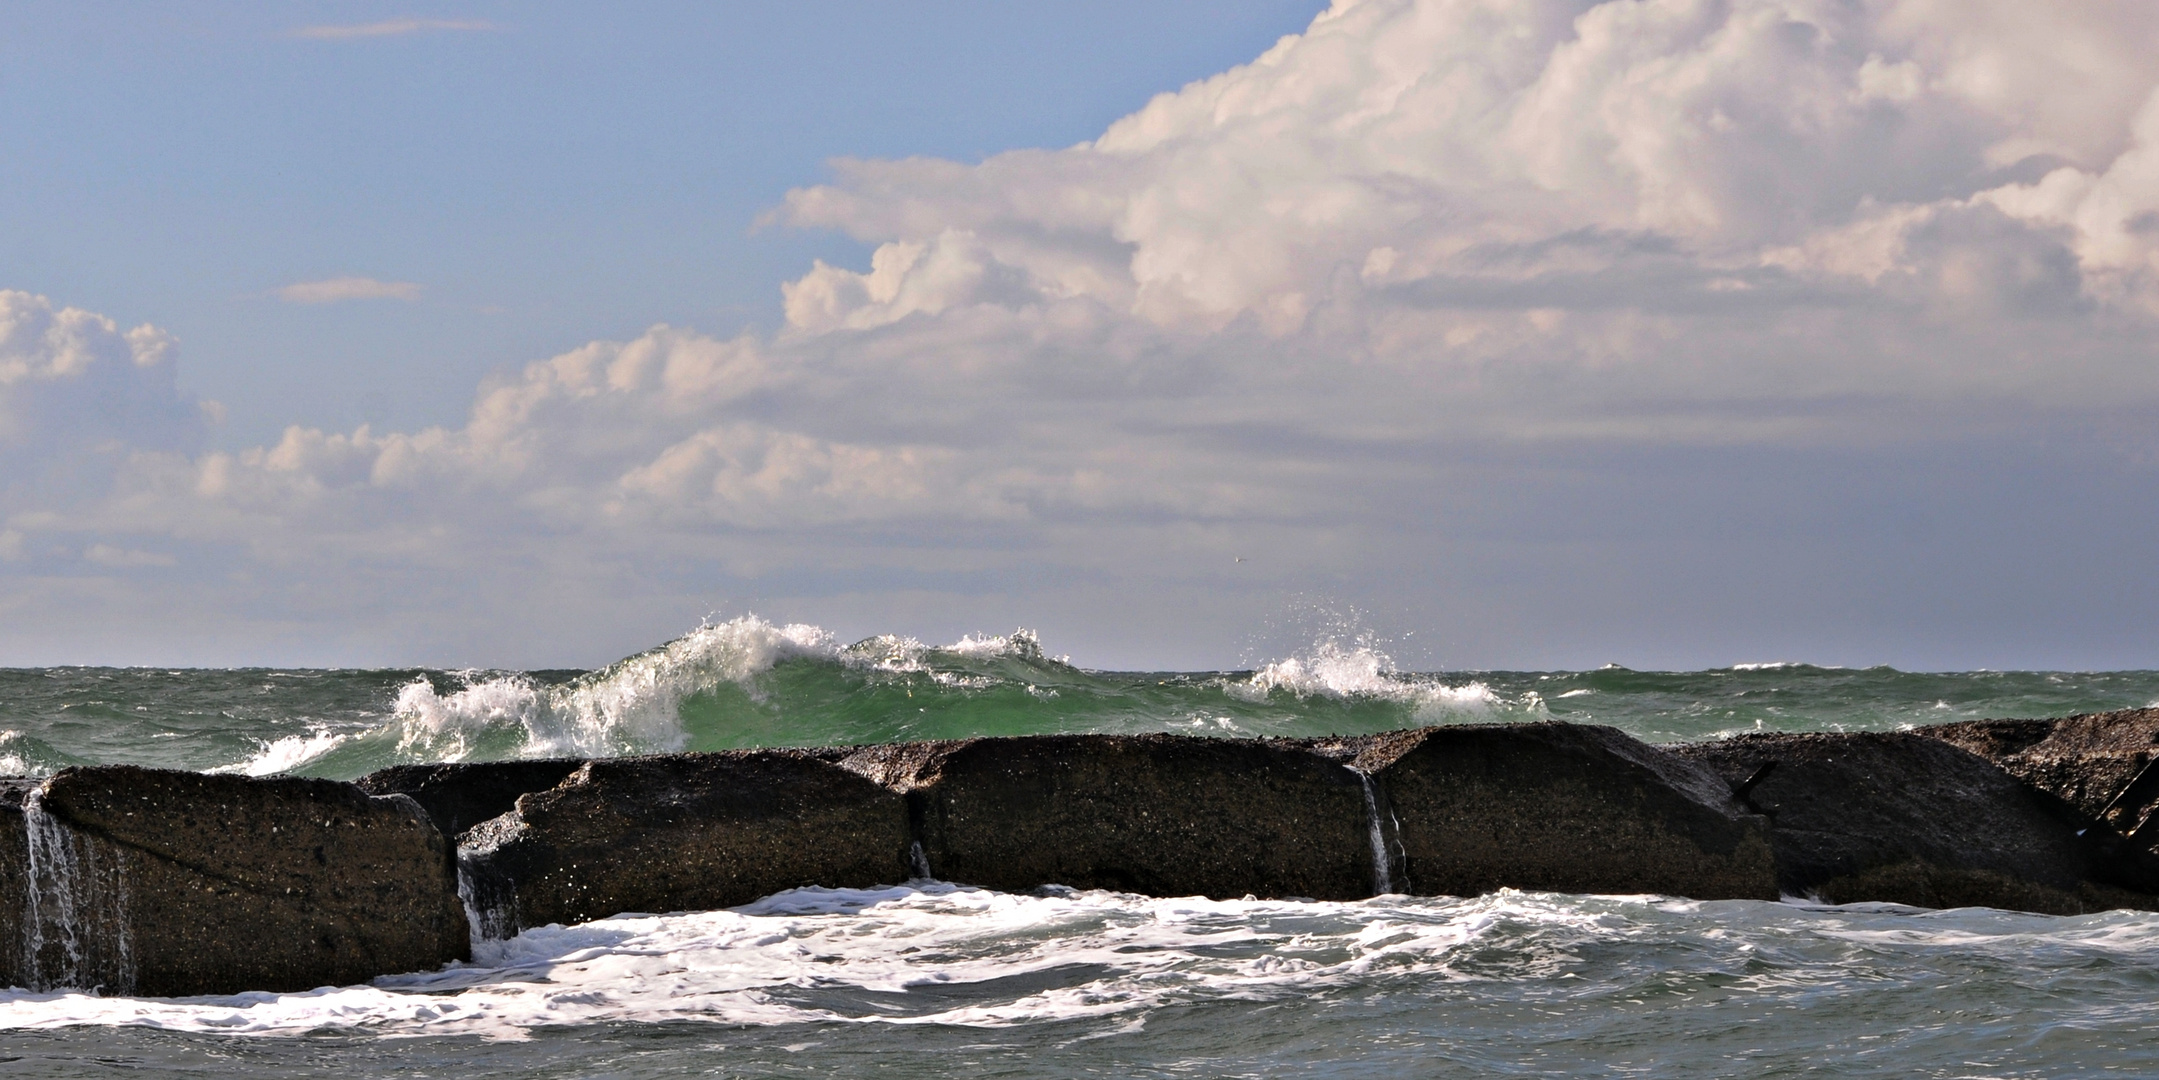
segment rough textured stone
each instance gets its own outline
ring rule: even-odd
[[[1045,885],[1113,889],[1161,896],[1362,898],[1374,893],[1374,861],[1360,779],[1348,769],[1295,742],[1209,739],[1166,735],[1052,735],[858,748],[841,755],[846,766],[906,793],[929,868],[940,878],[997,889],[1027,890]]]
[[[1606,727],[1544,723],[1435,727],[1318,744],[1374,777],[1398,858],[1397,887],[1420,894],[1475,895],[1503,887],[1586,893],[1660,893],[1704,899],[1777,897],[1768,821],[1734,802],[1729,786],[1714,772]]]
[[[553,787],[585,764],[580,758],[513,761],[403,765],[382,769],[354,782],[372,795],[404,794],[414,798],[446,837],[456,838],[473,826],[511,811],[520,795]]]
[[[482,899],[503,930],[585,921],[619,913],[710,909],[738,905],[784,889],[810,885],[860,887],[906,880],[909,874],[907,813],[903,797],[850,771],[798,750],[731,752],[597,760],[586,763],[553,788],[518,797],[515,810],[469,831],[460,854],[468,873],[494,897]]]
[[[469,955],[466,921],[456,896],[447,843],[412,800],[401,796],[374,798],[348,783],[295,778],[266,779],[108,766],[67,769],[45,781],[33,796],[45,815],[29,832],[48,871],[35,883],[40,915],[23,919],[19,981],[34,986],[68,985],[161,996],[291,990],[358,982],[391,972],[429,969]]]
[[[22,971],[23,915],[27,906],[27,838],[21,805],[40,780],[0,777],[0,987],[23,986],[30,981]]]
[[[1994,720],[1962,722],[1918,728],[1917,733],[1951,743],[1987,759],[2031,785],[2061,797],[2089,816],[2101,817],[2115,830],[2136,836],[2145,848],[2159,841],[2159,828],[2145,829],[2159,803],[2159,770],[2108,813],[2110,806],[2159,754],[2159,709],[2135,709],[2043,720]]]
[[[1736,780],[1773,761],[1776,769],[1751,792],[1751,801],[1772,815],[1780,887],[1786,892],[1836,902],[1889,901],[1927,907],[1989,906],[2068,914],[2118,907],[2150,907],[2159,881],[2151,860],[2059,798],[2031,788],[1982,758],[1939,739],[1908,733],[1753,735],[1674,749]]]

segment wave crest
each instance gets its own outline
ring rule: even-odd
[[[507,731],[522,732],[522,742],[513,756],[600,756],[637,752],[668,752],[683,749],[688,737],[680,719],[679,705],[687,697],[722,684],[734,684],[758,700],[763,696],[757,677],[791,658],[839,659],[842,651],[829,631],[809,624],[775,625],[751,614],[723,622],[704,625],[677,639],[560,686],[544,686],[523,673],[488,677],[446,695],[424,678],[401,689],[394,711],[400,729],[399,752],[432,754],[443,760],[462,760],[483,748],[480,744]]]
[[[1309,655],[1272,661],[1254,671],[1249,678],[1224,684],[1225,693],[1246,701],[1261,702],[1280,692],[1297,698],[1364,699],[1411,705],[1418,719],[1466,713],[1487,713],[1509,705],[1486,682],[1474,680],[1453,685],[1432,677],[1400,673],[1391,656],[1363,638],[1346,645],[1335,638],[1316,642]],[[1541,702],[1532,692],[1518,705],[1533,712],[1542,712]]]

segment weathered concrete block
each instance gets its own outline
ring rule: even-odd
[[[1931,736],[1908,733],[1750,735],[1674,749],[1736,780],[1773,761],[1776,768],[1751,791],[1750,799],[1773,816],[1779,885],[1785,892],[1834,902],[1889,901],[1928,907],[1990,906],[2068,915],[2119,907],[2149,907],[2159,879],[2151,860],[2060,799],[2032,788],[1978,756]]]
[[[846,765],[908,794],[918,836],[931,870],[940,878],[991,888],[1023,891],[1047,884],[1121,890],[1161,896],[1362,898],[1374,894],[1375,865],[1360,777],[1300,743],[1152,735],[1052,735],[858,748],[843,757]]]
[[[2148,777],[2142,787],[2112,806],[2159,753],[2159,709],[2133,709],[2055,719],[1968,721],[1917,728],[1916,733],[1948,742],[1980,756],[2027,783],[2058,796],[2122,833],[2137,833],[2159,807],[2159,775]],[[2159,839],[2159,829],[2139,836],[2147,847]]]
[[[1582,893],[1659,893],[1706,899],[1777,897],[1768,821],[1733,800],[1730,786],[1712,771],[1607,727],[1555,723],[1434,727],[1323,743],[1375,778],[1400,858],[1397,886],[1422,895],[1476,895],[1503,887]]]
[[[552,788],[519,796],[514,811],[468,831],[460,855],[498,932],[554,923],[574,923],[621,913],[711,909],[738,905],[785,889],[811,885],[857,888],[909,878],[907,811],[901,795],[806,752],[777,750],[593,760]]]
[[[41,783],[11,815],[26,854],[15,984],[172,996],[244,991],[285,991],[364,981],[385,973],[429,969],[469,955],[465,918],[457,899],[448,843],[408,797],[374,798],[350,784],[298,778],[257,778],[109,766],[65,770]]]
[[[511,811],[520,795],[553,787],[583,765],[583,759],[545,759],[508,761],[402,765],[376,771],[354,782],[372,795],[407,794],[417,802],[445,836],[455,839],[471,827]]]

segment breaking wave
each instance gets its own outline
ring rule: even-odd
[[[1347,643],[1328,638],[1315,644],[1309,655],[1273,661],[1253,672],[1248,678],[1226,684],[1226,692],[1247,701],[1265,701],[1279,694],[1295,698],[1365,699],[1397,703],[1411,707],[1411,717],[1420,722],[1488,718],[1504,713],[1507,720],[1547,719],[1541,698],[1534,690],[1506,700],[1484,681],[1451,683],[1434,676],[1399,673],[1391,657],[1366,639]]]
[[[701,627],[665,645],[559,684],[525,673],[460,673],[454,683],[424,674],[399,689],[385,733],[397,760],[474,760],[516,757],[596,756],[779,745],[824,745],[1036,733],[1172,731],[1222,735],[1314,735],[1387,729],[1437,720],[1481,718],[1503,712],[1529,719],[1542,713],[1534,692],[1509,702],[1482,682],[1452,684],[1434,677],[1397,675],[1385,654],[1368,645],[1321,641],[1305,656],[1276,661],[1253,673],[1158,676],[1086,671],[1045,653],[1033,631],[967,636],[949,645],[932,646],[910,637],[883,634],[844,646],[828,630],[808,624],[778,624],[749,615]],[[246,765],[324,760],[328,744],[289,736]]]

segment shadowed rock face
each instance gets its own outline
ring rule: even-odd
[[[1023,891],[1050,884],[1129,891],[1159,896],[1362,898],[1373,894],[1374,861],[1361,782],[1355,773],[1295,742],[1210,739],[1164,735],[1074,736],[985,739],[858,748],[840,758],[847,767],[906,793],[929,868],[940,878],[997,889]]]
[[[22,986],[31,981],[22,974],[23,932],[22,919],[28,905],[27,834],[21,804],[40,781],[15,778],[0,778],[0,986]]]
[[[1777,768],[1750,793],[1753,803],[1773,814],[1779,886],[1786,892],[1835,902],[1888,901],[1927,907],[1990,906],[2068,915],[2114,907],[2150,907],[2159,882],[2151,861],[2066,803],[2024,784],[1973,753],[1917,733],[1753,735],[1674,749],[1735,780],[1774,760]]]
[[[743,904],[775,892],[802,886],[860,887],[906,880],[909,876],[907,811],[902,796],[831,763],[798,751],[738,751],[590,761],[553,788],[520,796],[514,811],[469,831],[461,855],[469,873],[512,910],[495,915],[504,930],[585,921],[619,913],[711,909]]]
[[[1376,779],[1401,859],[1395,887],[1419,894],[1475,895],[1499,888],[1604,893],[1660,893],[1705,899],[1777,897],[1768,821],[1735,803],[1729,786],[1712,771],[1606,727],[1545,723],[1438,727],[1320,743]]]
[[[388,972],[430,969],[469,955],[465,918],[456,896],[448,844],[410,798],[373,798],[348,783],[292,778],[265,779],[112,766],[67,769],[45,781],[10,820],[42,868],[27,887],[17,939],[23,942],[12,982],[34,986],[93,987],[158,996],[292,990],[365,981]]]
[[[406,794],[414,799],[445,836],[456,838],[471,827],[511,811],[520,795],[552,788],[584,764],[580,758],[394,766],[370,774],[354,782],[372,795]]]
[[[2152,776],[2108,815],[2109,806],[2159,753],[2159,709],[2135,709],[2046,720],[1994,720],[1961,722],[1918,728],[1916,733],[1945,741],[1985,758],[2033,786],[2063,798],[2087,815],[2106,818],[2106,823],[2122,833],[2136,833],[2144,847],[2159,841],[2159,829],[2139,833],[2159,805],[2159,776]]]

